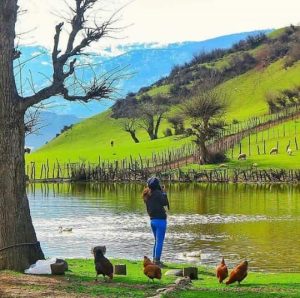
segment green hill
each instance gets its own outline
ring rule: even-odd
[[[267,92],[300,86],[300,62],[293,62],[290,67],[285,67],[286,55],[279,54],[264,67],[258,67],[258,62],[244,65],[248,54],[258,55],[262,48],[269,47],[271,40],[278,43],[280,36],[286,32],[281,29],[269,39],[268,44],[260,43],[256,47],[241,45],[236,46],[236,50],[225,51],[215,54],[216,58],[199,57],[200,62],[195,61],[181,67],[171,73],[169,77],[163,79],[152,86],[141,89],[135,96],[140,99],[144,93],[153,96],[160,94],[166,96],[172,96],[172,86],[179,86],[189,91],[193,89],[197,84],[201,84],[201,72],[207,73],[207,69],[214,69],[214,71],[222,71],[226,79],[222,78],[222,82],[215,87],[226,93],[228,97],[229,105],[226,117],[229,124],[233,119],[240,121],[256,116],[262,115],[268,112],[268,107],[265,98]],[[154,153],[162,152],[170,148],[179,148],[185,144],[191,143],[191,137],[177,136],[164,137],[163,132],[172,126],[164,118],[159,131],[159,139],[150,141],[145,131],[141,129],[137,129],[137,135],[140,140],[138,144],[134,143],[129,134],[122,129],[122,119],[115,119],[111,117],[111,109],[79,123],[50,142],[39,150],[25,157],[27,162],[33,161],[39,164],[46,161],[75,162],[85,161],[98,163],[99,157],[103,160],[119,160],[129,157],[150,157]],[[169,108],[169,114],[176,110],[176,104]],[[110,146],[113,139],[114,147]],[[196,94],[192,92],[188,97]],[[186,118],[186,127],[189,122]]]
[[[157,152],[164,151],[168,148],[178,148],[185,144],[190,142],[190,138],[181,138],[177,136],[165,137],[160,133],[160,138],[152,141],[148,140],[147,134],[140,129],[137,134],[141,142],[136,145],[132,140],[129,134],[122,130],[121,120],[117,120],[110,117],[112,111],[107,111],[79,123],[69,130],[53,140],[36,152],[27,156],[27,161],[34,161],[37,163],[43,163],[47,159],[51,162],[58,160],[61,162],[80,162],[85,161],[94,162],[98,162],[99,157],[103,160],[120,160],[129,157],[130,155],[134,158],[139,158],[139,155],[144,156],[151,156],[153,152]],[[163,122],[162,129],[167,126],[167,122]],[[110,145],[112,140],[115,142],[113,147]]]

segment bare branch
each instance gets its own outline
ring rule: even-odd
[[[64,23],[60,23],[55,27],[54,44],[52,54],[53,70],[52,81],[50,85],[33,94],[32,96],[24,97],[20,97],[22,109],[25,110],[43,100],[55,95],[60,95],[65,99],[71,101],[79,100],[85,102],[94,99],[99,100],[103,98],[109,98],[114,89],[114,84],[121,76],[113,77],[110,75],[99,79],[94,73],[94,79],[87,85],[80,84],[76,77],[76,58],[73,56],[83,55],[83,51],[92,43],[98,41],[104,37],[109,35],[110,32],[122,29],[114,27],[115,21],[116,12],[106,21],[99,25],[94,21],[94,26],[85,26],[88,11],[93,10],[95,3],[100,0],[75,0],[76,7],[68,6],[73,15],[70,21],[71,27],[71,31],[69,35],[65,52],[61,54],[59,47],[61,33]],[[67,81],[67,79],[74,76],[74,86],[78,83],[81,90],[71,95]],[[82,39],[75,45],[76,40],[80,32],[84,32]],[[66,72],[66,67],[69,62],[69,68]],[[73,59],[70,63],[69,61],[73,57]]]

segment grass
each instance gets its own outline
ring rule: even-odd
[[[65,293],[66,296],[58,296],[62,297],[108,297],[112,298],[117,297],[148,297],[154,295],[157,289],[165,287],[174,282],[175,277],[167,276],[163,275],[162,280],[148,283],[147,277],[143,275],[142,263],[139,261],[117,260],[111,261],[115,264],[127,264],[127,276],[115,276],[112,282],[103,282],[100,276],[98,283],[94,281],[95,275],[93,260],[89,259],[70,259],[68,261],[70,270],[65,277],[57,278],[46,276],[37,280],[32,276],[26,276],[27,280],[27,284],[17,283],[3,283],[2,277],[4,273],[0,273],[3,289],[8,290],[9,287],[14,290],[30,291],[32,297],[38,297],[33,294],[44,292],[51,287],[52,295]],[[300,273],[263,273],[249,272],[248,276],[241,286],[235,284],[228,286],[223,284],[219,284],[215,276],[213,268],[199,267],[199,279],[192,282],[192,288],[188,290],[177,291],[171,295],[164,296],[167,297],[180,297],[184,298],[201,297],[277,297],[300,297]],[[11,279],[20,280],[25,276],[12,272],[5,272]],[[169,264],[169,268],[182,268],[184,265]],[[44,294],[43,297],[53,297]]]
[[[272,91],[276,91],[300,85],[300,64],[299,62],[287,70],[283,69],[283,60],[279,60],[262,71],[252,70],[242,75],[236,77],[222,84],[219,88],[225,92],[229,99],[229,108],[226,117],[229,121],[233,119],[241,120],[245,120],[250,117],[262,115],[268,112],[268,107],[265,98],[266,93]]]
[[[102,160],[119,160],[130,157],[130,155],[134,158],[139,158],[139,154],[143,157],[151,157],[153,152],[157,152],[164,151],[168,148],[177,148],[191,141],[187,138],[179,138],[175,136],[168,137],[164,137],[160,133],[160,138],[156,140],[150,141],[148,135],[141,129],[137,131],[137,136],[142,142],[135,144],[129,134],[122,130],[120,121],[110,117],[110,111],[107,111],[86,120],[76,125],[70,130],[53,140],[36,152],[27,156],[27,163],[34,160],[37,164],[44,163],[47,159],[51,162],[58,160],[61,162],[78,162],[83,161],[98,162],[99,155]],[[168,126],[165,121],[162,125],[162,130]],[[114,146],[111,148],[111,140],[114,140]]]
[[[300,149],[300,119],[295,120],[291,120],[257,133],[252,133],[249,137],[245,137],[241,142],[242,153],[246,153],[247,157],[247,160],[238,160],[240,149],[240,144],[236,145],[233,150],[227,151],[228,162],[225,163],[228,169],[239,168],[249,168],[256,164],[258,169],[268,169],[272,168],[283,169],[299,169],[300,159],[300,150],[296,151],[295,136],[298,143],[299,149]],[[220,164],[214,165],[208,165],[190,164],[181,168],[184,171],[195,169],[193,170],[213,169],[218,168]],[[271,149],[277,147],[277,141],[278,143],[278,154],[270,154]],[[286,148],[289,143],[292,150],[292,155],[287,155]],[[249,138],[250,140],[250,155],[249,152]],[[264,142],[265,144],[265,150],[266,154],[264,154]],[[259,146],[260,154],[258,154],[258,148]]]
[[[231,159],[229,165],[232,167],[248,167],[256,163],[258,164],[258,168],[276,168],[295,169],[299,168],[300,158],[300,151],[296,151],[295,138],[296,137],[299,143],[299,149],[300,147],[300,120],[293,120],[260,132],[256,134],[254,133],[243,139],[241,143],[243,152],[247,154],[247,161],[238,161],[237,158],[239,154],[239,145],[235,146],[233,153],[233,159]],[[278,141],[278,154],[274,154],[270,155],[270,150],[276,146]],[[292,151],[292,155],[287,155],[286,148],[290,141]],[[266,153],[264,155],[264,143],[265,141]],[[228,152],[228,156],[231,158],[231,152]],[[249,139],[250,141],[250,155],[249,152]],[[258,150],[257,145],[260,150],[260,154],[258,154]]]

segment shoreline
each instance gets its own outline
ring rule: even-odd
[[[101,276],[99,281],[95,283],[95,273],[93,259],[66,259],[69,265],[69,269],[64,276],[43,276],[29,275],[8,271],[0,271],[0,297],[60,297],[64,298],[71,297],[79,297],[83,298],[92,297],[126,298],[151,297],[157,295],[157,290],[163,288],[167,288],[173,285],[177,277],[173,276],[166,276],[165,272],[170,269],[179,269],[189,265],[187,264],[174,264],[168,263],[169,268],[163,270],[163,275],[161,280],[157,280],[153,283],[149,283],[143,272],[141,261],[132,261],[121,259],[111,259],[113,264],[125,264],[127,268],[127,276],[115,275],[111,282],[104,282]],[[185,289],[179,289],[162,297],[179,298],[218,297],[277,297],[300,297],[300,273],[265,273],[249,271],[247,277],[240,285],[234,284],[227,286],[224,284],[219,284],[215,274],[214,268],[209,268],[202,266],[198,266],[198,280],[193,280],[191,285]]]

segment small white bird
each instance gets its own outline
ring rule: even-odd
[[[59,231],[60,233],[65,232],[72,232],[72,228],[64,228],[61,226],[59,226]]]

